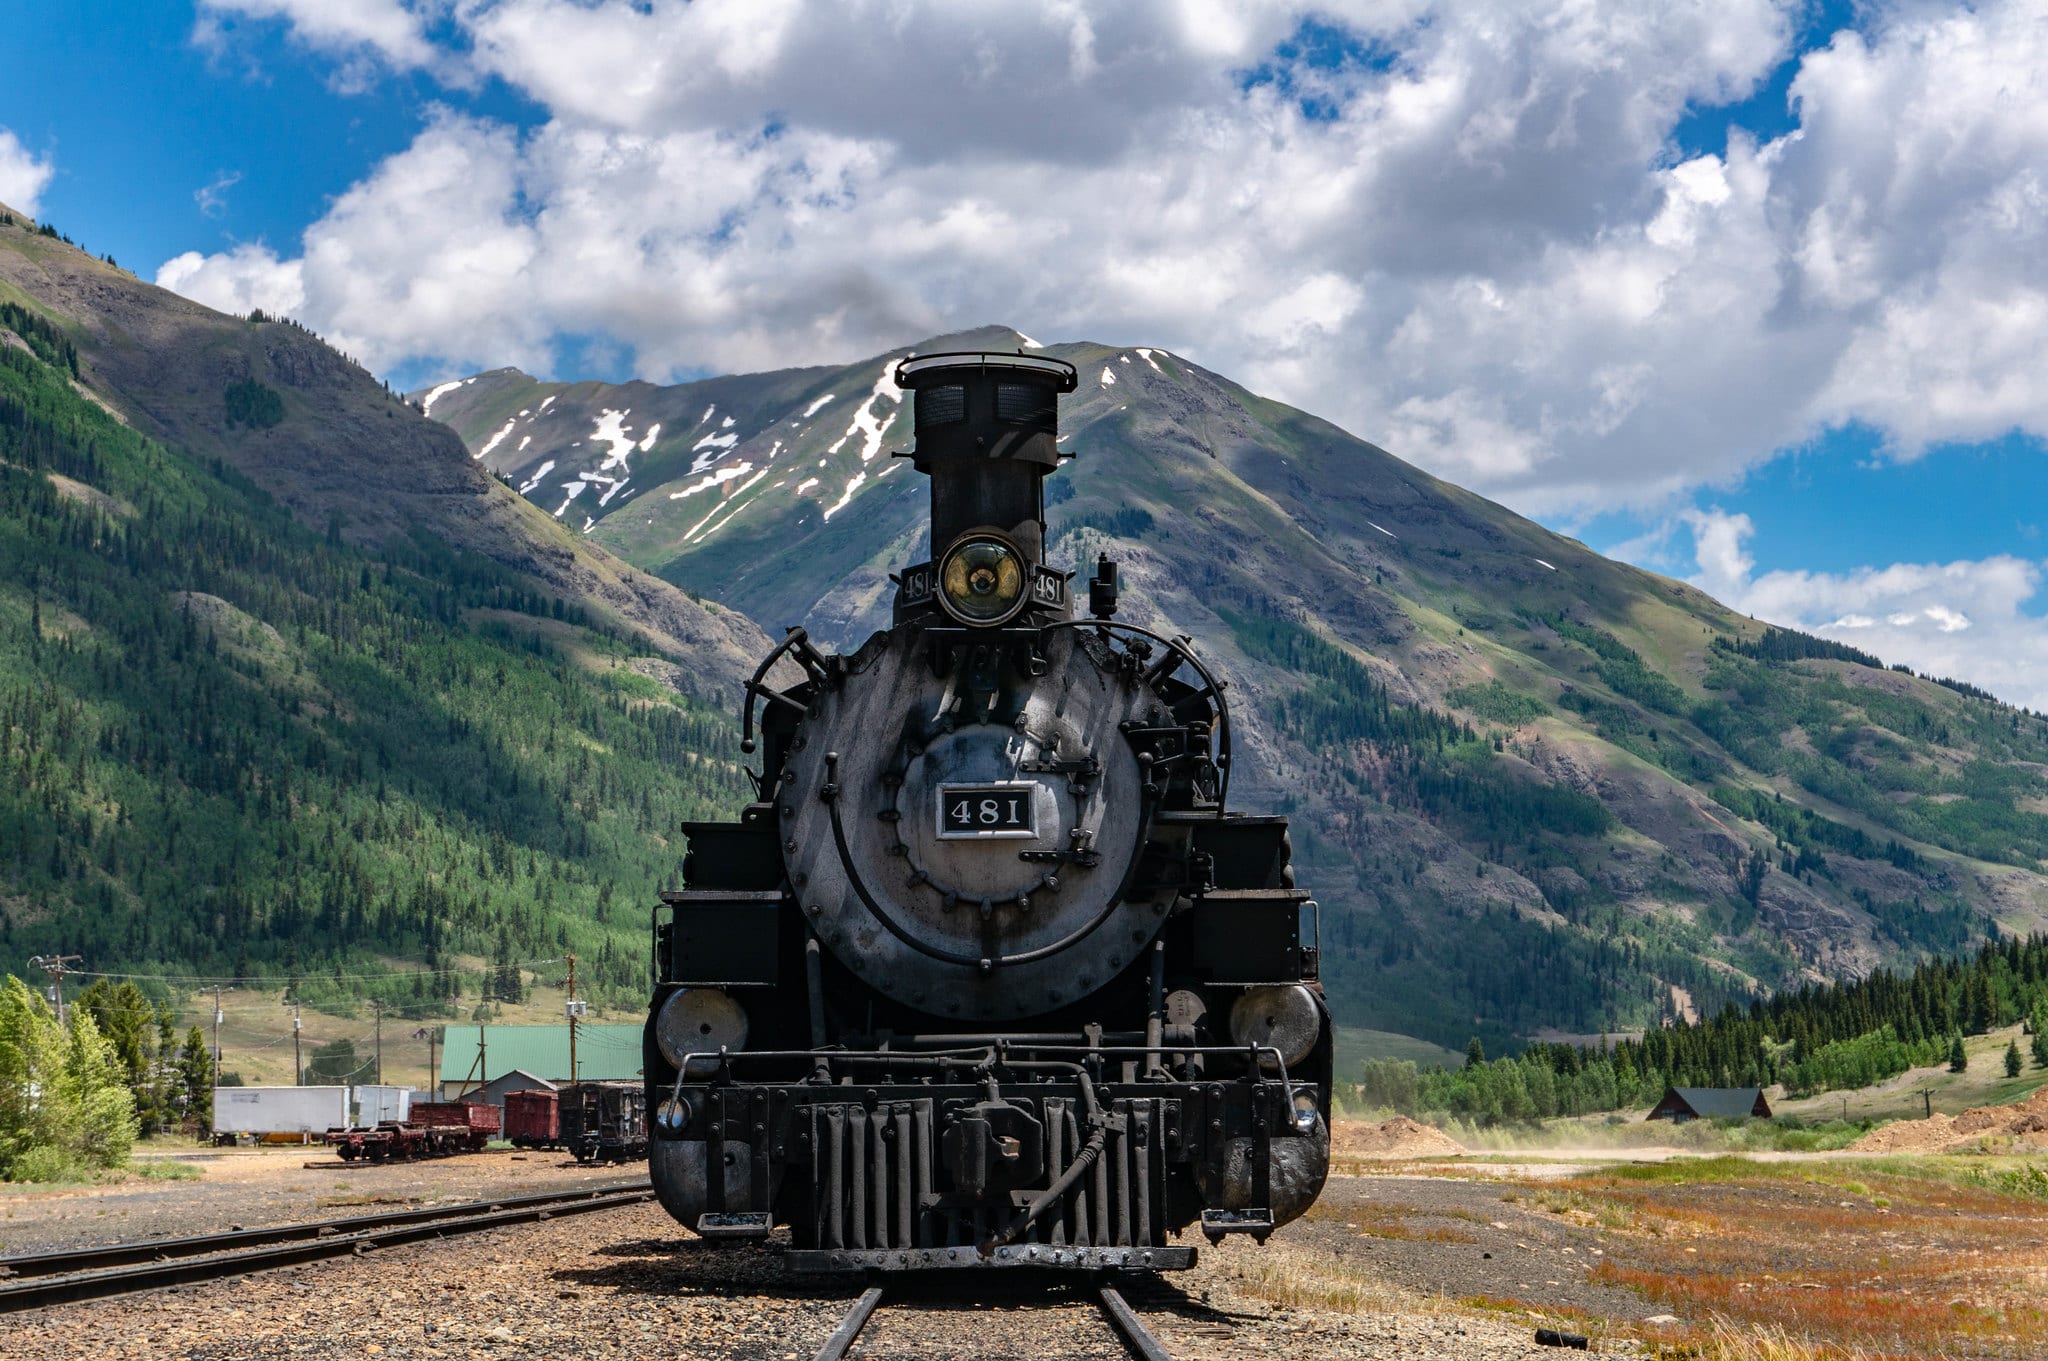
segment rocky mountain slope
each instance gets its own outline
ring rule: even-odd
[[[728,701],[767,641],[743,616],[700,603],[573,535],[478,468],[457,440],[300,328],[218,315],[146,285],[0,208],[0,956],[79,953],[97,970],[268,978],[308,1002],[348,1007],[373,994],[401,1015],[444,1016],[453,969],[507,997],[522,988],[518,965],[580,952],[584,993],[627,1003],[645,989],[645,903],[679,875],[678,819],[715,815],[745,796]]]
[[[439,423],[423,419],[364,369],[290,322],[228,317],[152,285],[38,230],[22,216],[0,207],[14,225],[0,227],[0,301],[14,301],[59,321],[77,342],[81,386],[136,429],[203,459],[217,459],[249,477],[304,523],[353,543],[377,544],[424,534],[458,552],[480,554],[529,580],[535,588],[581,603],[637,632],[651,648],[702,675],[707,693],[727,689],[762,650],[762,634],[744,617],[709,607],[560,528],[486,472]],[[226,394],[239,387],[259,407],[233,418]]]
[[[1322,905],[1327,974],[1344,1019],[1450,1042],[1637,1025],[1807,979],[1858,975],[1897,957],[1957,948],[1988,931],[2030,932],[2048,921],[2048,724],[1817,639],[1771,631],[1683,585],[1604,558],[1303,412],[1269,401],[1166,351],[1075,343],[1041,349],[1080,366],[1082,387],[1063,403],[1063,446],[1077,457],[1048,484],[1053,557],[1083,571],[1105,549],[1125,563],[1127,612],[1140,623],[1192,633],[1234,681],[1242,806],[1293,810],[1299,855]],[[421,394],[486,465],[587,541],[773,627],[795,623],[848,646],[886,619],[889,571],[922,558],[923,481],[890,455],[910,444],[909,415],[889,376],[902,350],[835,369],[803,369],[674,385],[545,384],[503,369]],[[1035,347],[1014,331],[994,328],[922,342],[915,350]]]

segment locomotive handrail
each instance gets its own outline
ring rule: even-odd
[[[904,379],[927,370],[970,367],[1015,369],[1058,380],[1056,391],[1064,393],[1073,391],[1078,383],[1078,368],[1070,362],[1049,356],[1031,356],[1015,352],[989,351],[959,351],[907,356],[896,364],[893,380],[900,386],[909,386]]]
[[[754,706],[757,696],[804,711],[805,706],[763,683],[767,674],[777,661],[794,649],[799,650],[799,662],[813,681],[822,681],[825,675],[812,658],[820,655],[809,647],[807,631],[802,626],[791,626],[783,640],[765,657],[744,687],[741,750],[743,754],[752,754],[756,748],[754,733]]]
[[[1216,742],[1216,761],[1219,771],[1215,816],[1220,820],[1226,807],[1231,771],[1232,739],[1228,704],[1224,697],[1225,683],[1217,681],[1190,646],[1135,625],[1109,620],[1091,618],[1056,621],[1043,626],[1046,633],[1058,629],[1091,629],[1132,634],[1158,644],[1170,653],[1177,653],[1191,666],[1207,687],[1205,692],[1214,698],[1217,717]]]
[[[900,1067],[914,1071],[959,1067],[964,1060],[978,1059],[980,1067],[1032,1068],[1049,1066],[1042,1061],[1007,1057],[1007,1041],[948,1050],[895,1051],[885,1050],[742,1050],[694,1051],[684,1055],[676,1085],[679,1092],[691,1066],[711,1062],[724,1069],[739,1059],[802,1060],[821,1063],[841,1062],[866,1067]],[[1284,1056],[1275,1045],[1183,1045],[1167,1043],[1159,1045],[1105,1045],[1099,1048],[1077,1045],[1033,1045],[1019,1046],[1033,1053],[1093,1056],[1169,1054],[1247,1056],[1254,1064],[1247,1078],[1261,1085],[1285,1086],[1291,1099],[1306,1085],[1289,1078]],[[1270,1055],[1278,1076],[1265,1076],[1265,1057]]]

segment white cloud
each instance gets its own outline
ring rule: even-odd
[[[225,213],[227,206],[226,192],[242,180],[241,173],[223,171],[206,185],[195,191],[194,200],[202,215],[209,217],[219,217]]]
[[[34,217],[39,212],[40,196],[54,174],[54,163],[38,158],[23,145],[11,130],[0,127],[0,201],[22,213]]]
[[[409,4],[402,0],[199,0],[199,39],[208,44],[224,42],[223,20],[243,19],[284,21],[295,38],[317,50],[352,59],[368,54],[399,68],[427,67],[437,62],[438,53],[425,34],[424,16],[429,4]]]
[[[1904,457],[1940,440],[2048,426],[2048,388],[2031,379],[2048,327],[2048,29],[2021,0],[1950,11],[1902,3],[1800,60],[1793,134],[1677,160],[1671,138],[1688,110],[1747,97],[1789,54],[1796,0],[1585,0],[1565,6],[1414,0],[986,6],[871,0],[809,5],[793,0],[420,0],[207,0],[209,11],[284,20],[308,43],[466,82],[499,77],[548,111],[524,134],[444,110],[403,150],[342,196],[277,271],[299,271],[306,320],[372,362],[548,366],[554,335],[601,335],[631,348],[644,377],[847,359],[944,329],[1001,320],[1039,334],[1163,345],[1332,419],[1439,473],[1535,512],[1655,504],[1849,420],[1879,425]],[[1275,54],[1309,13],[1349,28],[1381,58],[1317,70]],[[456,41],[432,50],[427,15]],[[177,278],[215,279],[181,257]]]
[[[2048,620],[2024,612],[2044,584],[2044,564],[2007,555],[1941,564],[1897,564],[1836,573],[1779,570],[1757,575],[1745,544],[1752,531],[1748,517],[1710,509],[1687,514],[1699,567],[1691,582],[1735,609],[1765,621],[1841,640],[1892,663],[1904,663],[1923,673],[1966,679],[2013,703],[2048,712]]]
[[[275,316],[302,316],[305,297],[300,263],[282,261],[263,244],[246,244],[213,256],[189,251],[166,262],[157,273],[157,283],[220,311],[240,315],[259,308]]]

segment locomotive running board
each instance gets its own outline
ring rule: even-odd
[[[899,1271],[1023,1268],[1085,1270],[1116,1268],[1163,1271],[1193,1268],[1198,1253],[1194,1247],[1085,1247],[1027,1243],[1003,1246],[986,1258],[973,1246],[920,1249],[810,1249],[786,1251],[782,1258],[790,1271],[807,1275],[886,1270]]]
[[[760,1239],[768,1237],[772,1230],[772,1216],[765,1212],[728,1212],[724,1213],[707,1213],[700,1215],[695,1229],[705,1239]]]

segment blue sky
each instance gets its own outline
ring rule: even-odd
[[[2048,58],[2029,5],[1679,4],[1568,20],[1510,4],[1212,7],[1147,0],[1059,15],[956,7],[522,0],[205,0],[195,3],[25,0],[11,13],[0,58],[0,184],[89,248],[214,305],[290,310],[403,385],[509,362],[552,376],[675,377],[854,357],[925,333],[998,320],[1047,338],[1160,344],[1313,411],[1602,549],[1700,583],[1738,605],[2048,708],[2048,593],[2030,589],[2041,566],[2048,394],[2031,391],[2048,324],[2048,243],[2021,190],[2048,175]]]

